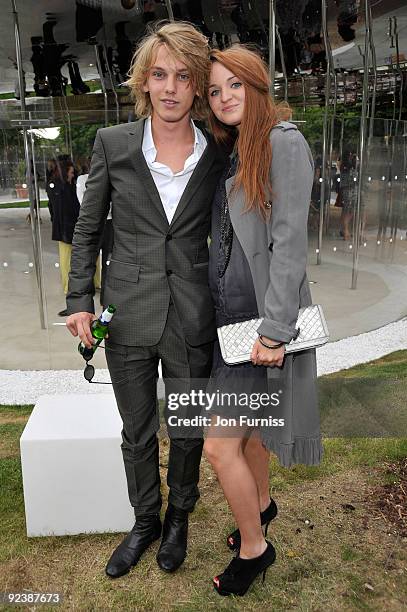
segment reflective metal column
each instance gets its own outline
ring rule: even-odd
[[[317,264],[321,264],[321,254],[325,216],[326,184],[328,179],[328,188],[330,191],[330,168],[327,176],[327,161],[329,146],[328,141],[329,121],[328,123],[331,92],[331,75],[332,65],[331,67],[332,55],[328,52],[329,42],[327,24],[327,0],[321,0],[322,25],[327,64],[327,68],[325,84],[325,105],[323,125],[323,147],[322,156],[321,181],[320,213],[318,239]]]
[[[171,0],[165,0],[166,8],[167,8],[168,16],[170,21],[174,21],[173,8],[172,10]]]
[[[26,121],[25,87],[22,62],[20,32],[16,0],[11,0],[14,23],[14,28],[19,85],[20,89],[21,115],[21,121],[15,123],[19,123],[23,133],[24,150],[26,170],[26,179],[29,192],[30,210],[30,216],[34,261],[37,282],[39,311],[40,317],[41,328],[46,330],[47,326],[46,305],[43,278],[43,267],[41,247],[40,224],[40,202],[38,196],[38,190],[35,184],[35,170],[28,139],[27,126],[30,126],[30,119]]]
[[[275,28],[276,24],[275,15],[275,0],[269,0],[269,64],[270,92],[274,98],[275,91]]]
[[[358,267],[359,257],[360,233],[361,219],[361,206],[366,154],[366,133],[367,111],[369,92],[369,55],[370,33],[371,24],[370,19],[369,0],[364,0],[365,24],[364,66],[362,102],[362,111],[360,125],[359,167],[356,214],[354,240],[352,278],[351,288],[356,290],[357,284]]]

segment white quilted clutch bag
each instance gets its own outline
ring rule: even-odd
[[[263,319],[260,318],[222,326],[217,330],[222,356],[225,362],[230,365],[247,362],[250,361],[250,357],[253,345],[258,336],[257,330]],[[297,335],[289,343],[285,345],[285,352],[288,353],[316,347],[325,344],[329,338],[329,334],[322,308],[320,305],[313,305],[300,308],[296,325]]]

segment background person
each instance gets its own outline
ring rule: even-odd
[[[358,184],[357,182],[356,155],[350,150],[345,150],[342,158],[340,161],[340,180],[339,195],[342,206],[341,221],[341,230],[344,241],[352,240],[352,232],[350,224],[354,217],[357,203]]]
[[[72,241],[75,225],[78,218],[80,205],[76,193],[74,164],[71,160],[64,157],[63,159],[55,159],[55,166],[52,163],[48,164],[48,178],[46,186],[46,191],[48,195],[52,226],[52,240],[58,241],[60,271],[62,287],[64,294],[67,294],[68,288],[68,277],[70,269],[70,264],[72,245]],[[67,311],[64,309],[57,314],[60,316],[67,316]]]

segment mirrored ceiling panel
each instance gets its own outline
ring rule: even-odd
[[[165,0],[35,0],[2,0],[0,72],[0,91],[16,93],[10,97],[19,98],[14,30],[13,3],[17,8],[27,95],[41,97],[81,96],[94,91],[123,91],[122,83],[126,80],[131,58],[137,44],[151,22],[163,19],[183,19],[191,22],[207,36],[212,46],[222,48],[234,42],[255,44],[265,59],[269,60],[269,13],[272,2],[265,0],[184,0],[177,2]],[[352,103],[360,99],[365,33],[365,0],[274,0],[276,16],[276,97],[289,97],[291,102],[317,104],[323,101],[328,48],[323,33],[322,7],[326,5],[328,45],[332,52],[332,65],[338,76],[338,101]],[[404,85],[403,71],[407,64],[407,4],[405,0],[368,0],[372,18],[372,32],[378,72],[378,90],[390,93],[399,85]]]

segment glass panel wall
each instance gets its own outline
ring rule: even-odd
[[[69,122],[65,113],[44,116],[40,113],[33,113],[32,121],[35,126],[41,119],[49,119],[47,128],[35,128],[29,132],[29,141],[32,148],[35,171],[35,185],[38,190],[41,206],[39,210],[39,225],[41,260],[37,266],[34,254],[28,192],[26,181],[24,150],[21,130],[10,127],[3,129],[2,180],[0,195],[0,230],[2,239],[0,245],[1,307],[8,315],[3,336],[3,348],[0,369],[79,369],[83,362],[76,350],[77,343],[66,330],[65,317],[58,314],[65,309],[66,278],[69,268],[71,220],[77,216],[82,198],[95,135],[98,128],[116,124],[116,111],[110,111],[106,117],[105,111],[81,111],[69,113]],[[102,261],[100,256],[94,281],[96,289],[95,300],[96,313],[100,311]],[[36,273],[42,270],[43,301],[39,293]],[[95,355],[94,366],[105,367],[104,355]],[[65,210],[61,220],[60,209],[61,205]],[[41,310],[44,314],[44,321],[41,327]],[[104,249],[106,260],[108,252]]]
[[[124,84],[135,47],[153,21],[169,18],[189,20],[208,37],[210,45],[221,49],[234,42],[253,43],[267,62],[269,58],[269,2],[265,0],[234,0],[130,2],[124,1],[115,3],[77,2],[57,14],[44,10],[46,3],[38,7],[36,22],[30,27],[21,19],[21,47],[28,92],[33,88],[37,98],[27,97],[27,109],[33,125],[28,141],[33,159],[33,187],[41,206],[29,215],[25,152],[21,127],[14,122],[20,118],[19,103],[1,106],[0,175],[0,272],[1,288],[0,305],[9,316],[3,339],[4,348],[0,368],[77,369],[79,364],[75,343],[64,326],[65,290],[63,283],[64,255],[69,255],[69,249],[61,252],[55,220],[52,216],[52,201],[62,181],[77,193],[85,175],[97,127],[134,120],[133,107]],[[375,49],[379,70],[375,76],[377,110],[394,118],[368,120],[365,165],[361,173],[359,151],[363,57],[360,51],[364,35],[364,21],[359,3],[327,2],[327,43],[324,39],[321,1],[287,2],[276,0],[275,99],[288,98],[294,109],[294,119],[310,144],[316,165],[308,225],[309,241],[309,270],[314,300],[325,306],[333,340],[378,327],[407,313],[406,276],[407,243],[406,126],[401,120],[403,76],[399,69],[402,58],[394,56],[394,41],[378,34]],[[337,106],[332,105],[326,122],[324,116],[328,47],[332,47],[337,89]],[[373,35],[388,23],[384,2],[372,4]],[[6,14],[9,30],[13,32],[12,12]],[[100,292],[96,289],[96,308],[100,308]],[[103,283],[98,267],[97,287]],[[331,102],[335,96],[333,77]],[[104,364],[101,354],[95,358]]]
[[[321,113],[307,122],[302,115],[299,125],[310,144],[315,161],[315,177],[309,216],[309,273],[314,301],[323,304],[331,327],[333,340],[373,329],[406,315],[407,282],[407,208],[406,133],[405,122],[380,119],[366,122],[367,138],[365,156],[365,166],[361,177],[359,144],[360,132],[360,117],[330,117],[326,167],[325,196],[321,217],[321,183],[323,118]],[[362,180],[358,229],[358,190]]]
[[[406,314],[407,294],[407,215],[406,122],[378,119],[367,124],[368,133],[366,163],[362,178],[359,241],[357,245],[357,192],[360,178],[359,153],[360,118],[356,117],[330,117],[326,163],[331,172],[326,173],[324,209],[321,218],[321,186],[323,112],[317,109],[311,113],[296,114],[294,118],[310,144],[315,162],[315,178],[309,217],[309,274],[314,301],[323,305],[331,328],[332,340],[379,327]],[[54,116],[45,130],[37,129],[33,132],[36,182],[40,197],[40,232],[45,304],[45,329],[41,329],[35,260],[33,251],[27,189],[24,185],[25,161],[20,129],[10,127],[2,130],[1,203],[0,218],[2,239],[0,248],[1,308],[9,314],[3,337],[2,368],[77,369],[83,365],[76,351],[76,343],[65,329],[65,318],[57,314],[65,308],[65,296],[61,273],[61,257],[51,218],[55,163],[66,178],[70,172],[73,189],[77,192],[86,172],[96,130],[106,125],[105,111],[69,112],[69,122],[64,114]],[[100,310],[100,276],[96,281],[95,307]],[[107,124],[113,125],[116,121],[116,111],[109,111]],[[104,366],[104,358],[102,353],[95,358],[95,365]],[[323,223],[321,245],[319,241],[321,219]],[[46,118],[37,112],[33,120]],[[356,289],[352,289],[352,279],[356,279]]]

